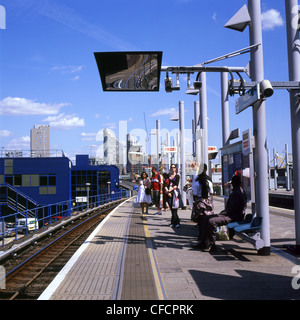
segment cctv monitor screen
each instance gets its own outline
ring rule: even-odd
[[[133,91],[137,92],[142,91],[159,91],[160,76],[162,56],[162,52],[95,52],[94,54],[100,75],[103,91],[118,92],[124,92]]]

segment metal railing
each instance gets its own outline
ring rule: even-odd
[[[121,190],[118,192],[88,197],[82,197],[82,203],[75,199],[70,200],[44,206],[37,207],[33,209],[29,209],[2,217],[0,217],[0,239],[1,241],[0,246],[5,246],[5,238],[12,237],[17,240],[22,236],[26,235],[31,232],[37,231],[38,229],[46,227],[54,223],[70,216],[79,214],[90,209],[96,208],[102,205],[124,198],[128,198],[130,195],[130,191],[126,190]]]

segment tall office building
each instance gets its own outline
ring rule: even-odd
[[[123,146],[121,142],[116,138],[113,132],[109,129],[104,129],[103,132],[103,150],[104,162],[107,164],[112,165],[116,165],[119,169],[121,174],[123,170]]]
[[[30,132],[30,138],[31,156],[34,157],[49,157],[50,155],[50,126],[48,125],[34,125]]]
[[[144,154],[142,152],[142,145],[138,144],[138,140],[137,137],[132,134],[127,134],[127,160],[126,171],[129,175],[130,173],[132,177],[133,178],[135,174],[139,174],[140,175],[142,173],[145,160]]]

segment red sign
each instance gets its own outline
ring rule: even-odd
[[[164,152],[167,153],[176,153],[177,151],[177,147],[164,147]]]

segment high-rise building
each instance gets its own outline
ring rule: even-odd
[[[123,170],[123,146],[121,142],[117,139],[112,131],[108,129],[104,129],[103,132],[103,150],[104,162],[107,164],[112,165],[116,165],[119,169],[121,173]]]
[[[133,178],[135,174],[141,175],[139,174],[141,174],[143,170],[143,166],[145,162],[144,155],[142,152],[142,145],[138,144],[138,140],[137,137],[132,134],[127,134],[127,147],[126,145],[127,153],[127,159],[126,172],[132,176]]]
[[[48,125],[34,125],[30,132],[30,140],[31,156],[34,157],[49,157],[50,155],[50,126]]]

